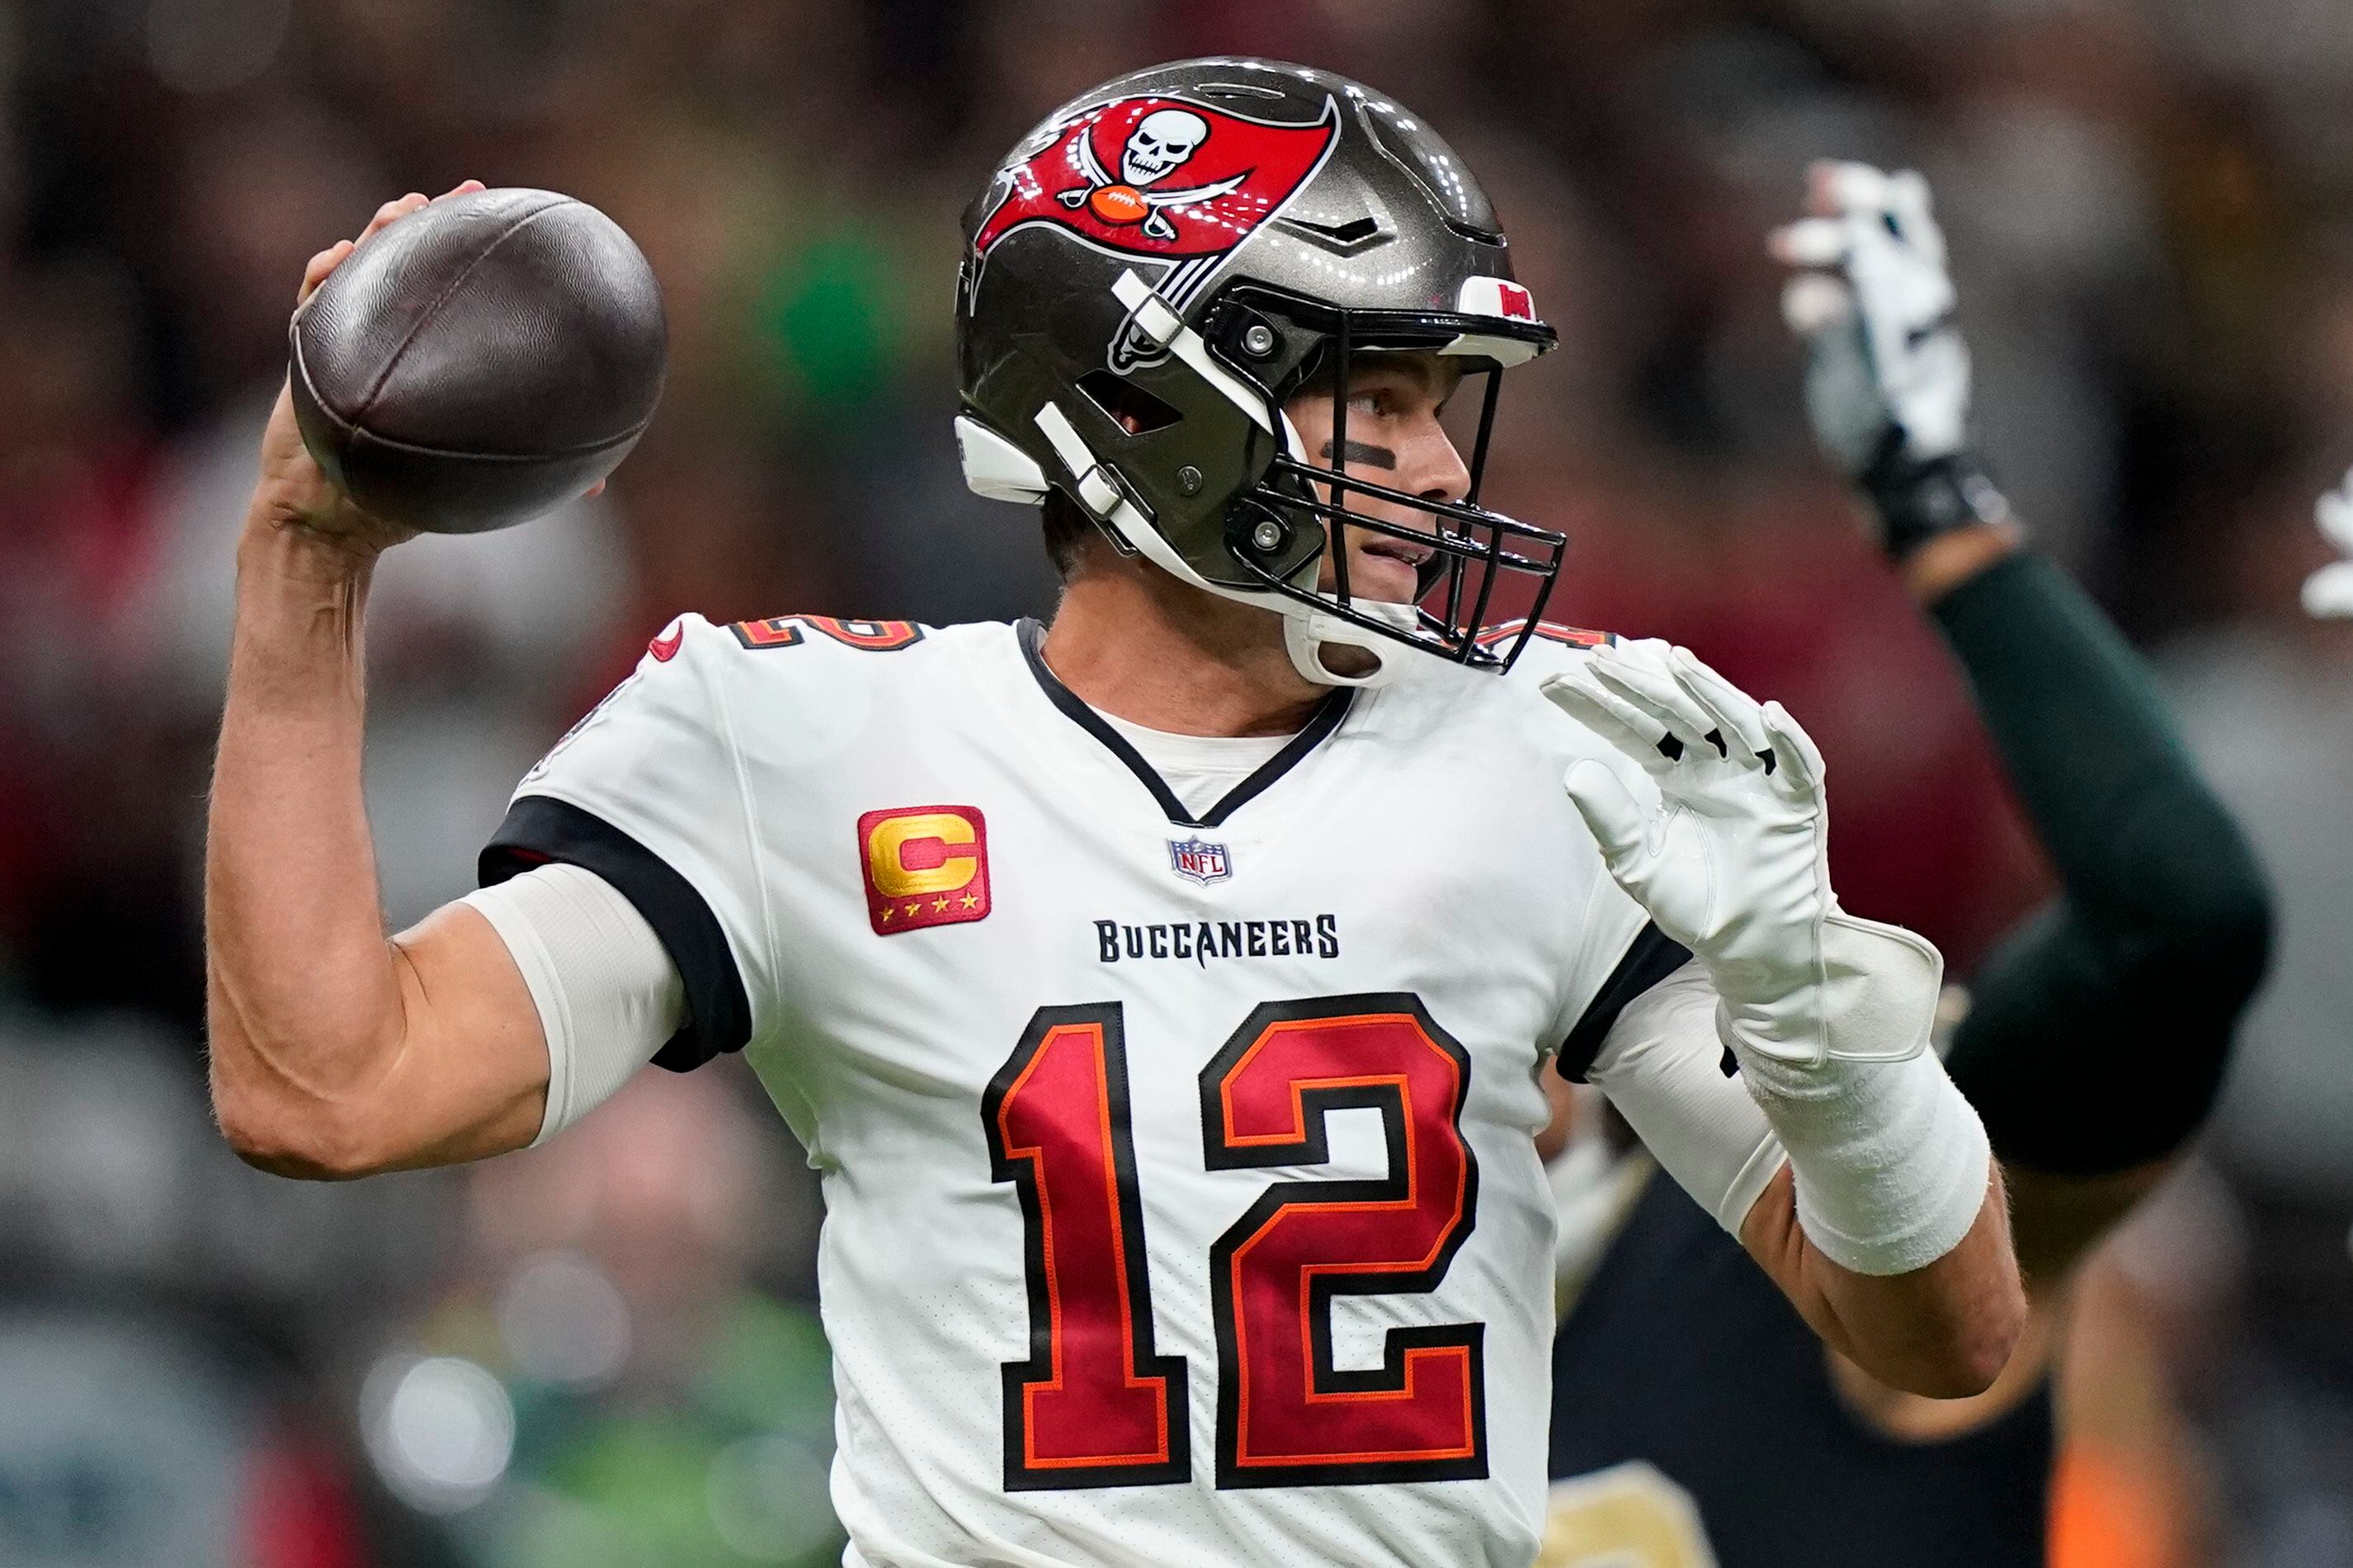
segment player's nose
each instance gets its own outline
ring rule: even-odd
[[[1442,424],[1433,413],[1409,446],[1407,471],[1400,475],[1401,488],[1427,501],[1461,502],[1469,494],[1471,481],[1467,464]]]

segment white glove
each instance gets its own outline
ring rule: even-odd
[[[1941,957],[1916,934],[1843,914],[1828,883],[1821,756],[1778,703],[1758,705],[1683,650],[1652,642],[1608,646],[1541,688],[1552,701],[1640,765],[1658,785],[1656,805],[1641,803],[1609,763],[1588,758],[1571,764],[1563,782],[1620,885],[1649,911],[1658,929],[1692,950],[1716,996],[1715,1035],[1737,1058],[1746,1087],[1788,1155],[1799,1226],[1826,1258],[1856,1273],[1888,1276],[1919,1268],[1954,1247],[1977,1224],[1989,1179],[1990,1152],[1981,1122],[1926,1047],[1940,988]]]
[[[1570,766],[1563,784],[1600,846],[1610,874],[1666,935],[1690,949],[1705,969],[1722,1004],[1719,1029],[1738,1058],[1757,1055],[1802,1068],[1832,1059],[1902,1059],[1926,1047],[1942,969],[1935,947],[1912,933],[1845,915],[1828,880],[1822,758],[1810,738],[1778,702],[1758,704],[1684,649],[1652,641],[1604,645],[1569,671],[1543,682],[1544,695],[1642,767],[1658,785],[1658,803],[1646,810],[1609,765],[1588,758]]]
[[[2321,567],[2306,579],[2302,589],[2302,602],[2308,614],[2317,617],[2353,617],[2353,560],[2344,560]],[[2337,489],[2322,494],[2316,506],[2316,520],[2322,533],[2342,556],[2353,557],[2353,473],[2349,473]]]
[[[1894,430],[1901,432],[1904,454],[1917,462],[1955,456],[1967,447],[1971,359],[1954,320],[1956,300],[1943,234],[1931,214],[1928,186],[1916,172],[1890,174],[1861,163],[1837,163],[1815,172],[1813,216],[1775,232],[1770,247],[1777,258],[1797,268],[1831,269],[1801,273],[1784,287],[1784,319],[1810,345],[1807,401],[1817,437],[1850,478],[1862,479]]]

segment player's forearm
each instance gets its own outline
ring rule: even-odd
[[[256,523],[240,541],[237,609],[227,694],[209,811],[206,885],[208,1018],[215,1107],[230,1139],[254,1163],[291,1174],[333,1174],[361,1163],[352,1110],[400,1048],[401,988],[382,918],[360,776],[364,721],[360,634],[371,569],[367,555],[322,543],[295,529]]]
[[[2000,1374],[2025,1324],[2026,1306],[2012,1253],[2002,1180],[1995,1168],[1974,1224],[1957,1245],[1924,1267],[1894,1275],[1862,1274],[1839,1266],[1809,1239],[1799,1222],[1792,1173],[1785,1168],[1757,1201],[1741,1227],[1741,1239],[1824,1342],[1885,1384],[1914,1394],[1944,1399],[1982,1393]]]
[[[1975,701],[2038,835],[2059,869],[2068,895],[2089,917],[2116,930],[2168,928],[2187,910],[2203,917],[2221,894],[2261,900],[2261,884],[2235,825],[2199,776],[2147,667],[2075,584],[2050,562],[2022,553],[1989,561],[1935,597],[1928,609],[1969,679]]]
[[[2046,1172],[2093,1177],[2129,1170],[2168,1156],[2202,1121],[2221,1079],[2233,1024],[2261,979],[2272,916],[2263,876],[2229,813],[2197,774],[2147,668],[2076,587],[2047,562],[2025,557],[1987,565],[1938,597],[1932,611],[1966,670],[2010,778],[2063,880],[2059,903],[2005,943],[1978,974],[1971,1010],[1948,1060],[2004,1157]]]

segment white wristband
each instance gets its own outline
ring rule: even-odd
[[[676,1031],[686,1015],[682,978],[657,933],[628,899],[605,879],[577,866],[550,863],[463,899],[487,919],[515,958],[539,1013],[550,1058],[546,1109],[534,1146],[572,1123],[617,1090]]]
[[[1786,1150],[1795,1176],[1797,1216],[1806,1236],[1830,1260],[1857,1274],[1888,1276],[1922,1268],[1956,1247],[1974,1226],[1990,1181],[1991,1152],[1981,1121],[1926,1044],[1936,1005],[1937,973],[1920,960],[1918,939],[1893,928],[1839,915],[1825,924],[1825,971],[1837,978],[1813,998],[1830,1049],[1817,1054],[1760,1050],[1718,1014],[1718,1028],[1739,1061],[1747,1088]]]

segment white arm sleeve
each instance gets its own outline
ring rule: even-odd
[[[685,1010],[683,981],[668,951],[637,908],[607,880],[578,866],[558,863],[542,866],[462,900],[490,921],[518,964],[539,1014],[550,1058],[544,1121],[533,1146],[543,1142],[615,1093],[680,1028]]]
[[[1683,966],[1623,1006],[1587,1073],[1588,1081],[1602,1090],[1641,1139],[1653,1157],[1728,1232],[1737,1237],[1748,1212],[1787,1158],[1781,1144],[1743,1081],[1722,1071],[1724,1049],[1715,1026],[1716,994],[1695,961]]]

